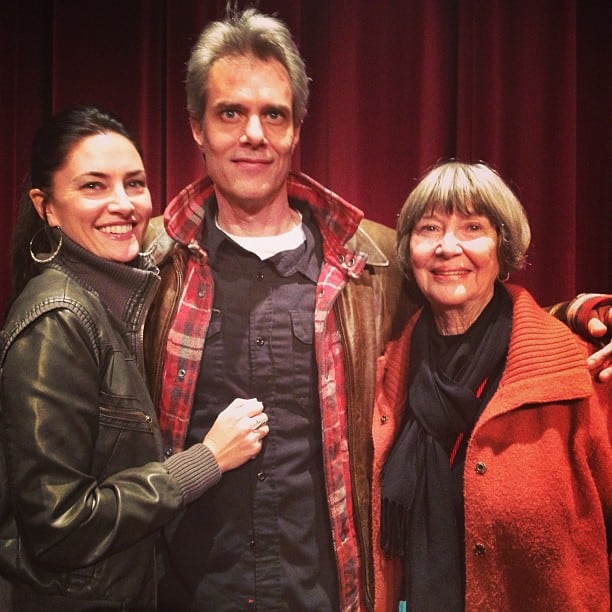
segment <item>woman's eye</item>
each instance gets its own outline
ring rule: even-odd
[[[128,180],[127,186],[128,188],[135,189],[143,189],[146,187],[146,183],[144,180],[138,179],[133,179],[129,181]]]
[[[104,186],[99,182],[95,181],[91,181],[86,183],[81,187],[88,190],[99,190],[104,188]]]

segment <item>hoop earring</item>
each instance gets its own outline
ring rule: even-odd
[[[507,272],[502,276],[498,275],[497,280],[502,283],[503,283],[509,280],[510,276],[510,274],[511,273]]]
[[[59,241],[53,252],[47,257],[43,259],[36,256],[33,251],[33,244],[36,239],[41,232],[46,230],[44,227],[37,231],[32,238],[29,243],[29,249],[30,255],[33,261],[39,264],[47,264],[56,258],[60,251],[63,244],[63,234],[60,227],[56,226],[59,233]]]

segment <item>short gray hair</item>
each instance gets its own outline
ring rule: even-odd
[[[524,267],[531,237],[531,233],[527,217],[523,207],[513,192],[496,171],[484,163],[464,163],[457,161],[449,161],[437,165],[423,177],[409,195],[399,214],[396,243],[399,264],[407,278],[412,279],[409,248],[411,234],[416,224],[424,215],[434,211],[439,211],[449,214],[456,212],[460,214],[477,214],[486,216],[497,230],[499,238],[497,252],[501,276]]]
[[[210,70],[215,61],[224,57],[251,55],[259,59],[266,60],[272,58],[280,62],[288,72],[292,91],[293,119],[296,126],[302,122],[307,112],[309,92],[309,79],[306,73],[305,64],[285,23],[275,17],[264,14],[252,7],[241,12],[228,12],[228,16],[223,20],[212,22],[204,28],[192,50],[187,66],[186,84],[187,104],[189,114],[198,120],[202,119],[206,106]]]

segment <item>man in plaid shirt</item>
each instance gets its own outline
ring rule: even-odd
[[[147,336],[150,378],[168,456],[202,438],[221,409],[234,397],[256,398],[263,403],[270,430],[257,456],[238,469],[225,473],[220,483],[198,501],[188,506],[180,520],[167,531],[158,609],[176,612],[183,610],[371,610],[373,603],[370,528],[370,431],[376,360],[389,337],[415,309],[403,294],[402,278],[394,260],[394,231],[364,219],[362,212],[303,174],[291,173],[291,162],[307,107],[308,83],[304,63],[284,23],[250,9],[209,25],[201,35],[188,62],[187,93],[192,133],[205,159],[208,176],[186,187],[166,208],[163,228],[152,222],[149,250],[158,263],[163,279],[161,295],[152,313]]]
[[[149,371],[168,456],[200,439],[230,397],[257,398],[264,406],[269,431],[256,458],[225,475],[201,503],[189,505],[181,519],[166,534],[167,545],[159,591],[160,610],[365,610],[371,597],[369,591],[369,474],[365,468],[370,448],[368,433],[374,386],[375,361],[390,334],[403,283],[394,259],[394,231],[363,219],[363,213],[305,175],[291,173],[291,162],[307,107],[308,85],[304,64],[286,26],[278,20],[250,9],[208,26],[194,48],[188,65],[187,90],[192,133],[206,161],[207,177],[185,188],[167,207],[164,217],[165,228],[148,248],[159,264],[163,280],[161,295],[153,311],[148,332]]]

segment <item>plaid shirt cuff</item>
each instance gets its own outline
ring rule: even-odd
[[[588,330],[588,322],[591,318],[591,312],[602,307],[612,307],[612,295],[604,294],[585,293],[579,295],[573,300],[555,305],[550,310],[551,314],[565,323],[574,331],[586,339],[600,341],[602,338],[592,338]]]

